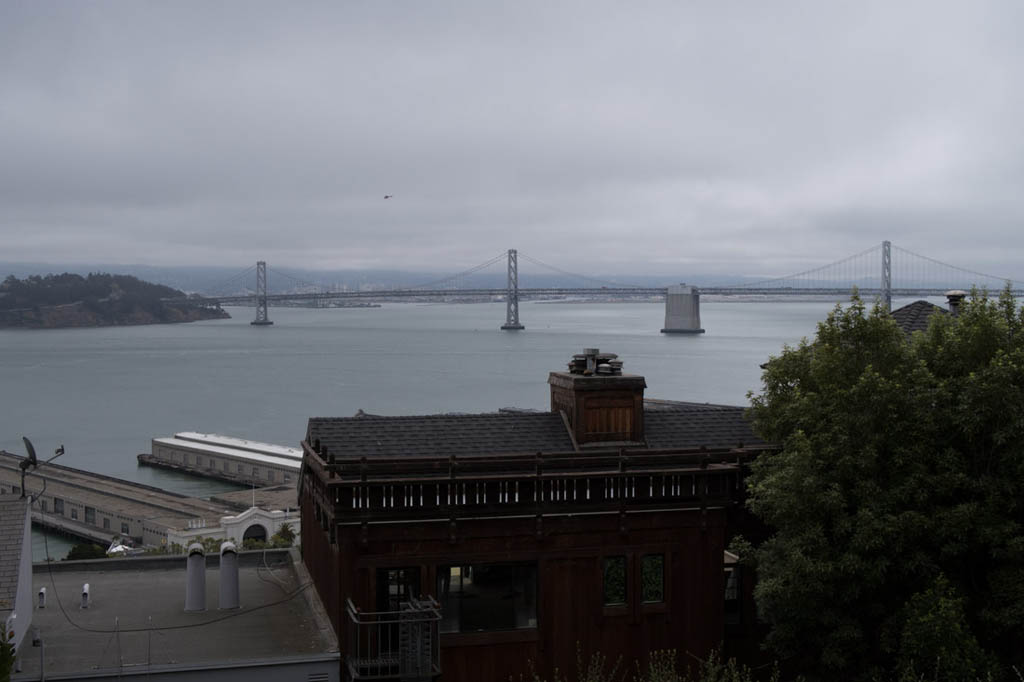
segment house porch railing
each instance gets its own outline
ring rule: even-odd
[[[394,680],[402,682],[426,682],[440,675],[440,658],[439,623],[441,619],[440,605],[433,599],[428,597],[401,603],[399,611],[367,612],[359,610],[350,599],[346,600],[346,610],[348,618],[348,645],[345,658],[348,680]]]

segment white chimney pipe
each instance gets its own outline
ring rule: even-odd
[[[188,548],[187,552],[185,612],[204,611],[206,607],[205,553],[202,545],[198,543],[192,543]]]
[[[38,594],[38,608],[41,609],[45,608],[46,604],[46,599],[47,587],[40,587]]]
[[[91,602],[90,599],[90,587],[89,583],[84,583],[82,588],[81,603],[80,609],[85,609],[89,608]]]
[[[237,609],[240,605],[238,559],[236,545],[228,540],[221,544],[220,554],[219,585],[219,609]]]

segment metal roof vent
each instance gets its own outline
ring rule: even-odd
[[[617,354],[611,353],[602,353],[596,348],[585,348],[581,354],[575,354],[568,365],[568,369],[571,374],[579,374],[587,376],[591,376],[596,374],[609,376],[622,375],[622,361],[617,359]]]
[[[40,587],[38,594],[38,608],[41,609],[45,608],[46,604],[47,587]]]
[[[960,305],[963,299],[968,295],[966,291],[960,290],[952,290],[945,293],[949,307],[950,312],[953,317],[959,317]]]
[[[220,554],[219,583],[219,609],[236,609],[240,607],[239,588],[238,555],[235,544],[229,541],[221,543]]]
[[[204,611],[206,607],[205,553],[202,545],[198,543],[193,543],[188,547],[187,554],[185,608],[185,612]]]
[[[90,594],[90,587],[89,583],[84,583],[82,588],[80,609],[88,609],[91,603]]]

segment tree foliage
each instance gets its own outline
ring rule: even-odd
[[[818,327],[816,338],[784,351],[765,366],[762,394],[752,397],[752,416],[759,435],[784,447],[760,457],[751,468],[749,505],[775,532],[753,552],[759,577],[755,595],[761,615],[770,626],[768,645],[780,656],[823,679],[868,679],[899,674],[910,666],[929,679],[984,678],[991,662],[996,677],[1024,659],[1024,408],[1024,316],[1007,289],[996,301],[975,292],[957,317],[935,314],[927,331],[908,340],[890,317],[877,308],[868,311],[860,300],[834,310]]]
[[[104,547],[94,543],[80,543],[73,546],[67,555],[64,560],[67,561],[93,559],[103,559],[107,558],[106,551]]]
[[[182,292],[167,286],[149,283],[127,275],[115,275],[103,273],[91,273],[85,277],[71,273],[43,275],[34,275],[21,280],[11,274],[0,285],[0,308],[5,310],[38,306],[64,305],[81,301],[94,305],[116,301],[119,307],[128,310],[132,305],[141,304],[153,307],[158,306],[161,298],[185,297]]]

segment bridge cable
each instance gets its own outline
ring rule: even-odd
[[[1009,283],[1012,285],[1024,285],[1024,282],[1017,281],[1010,278],[997,276],[992,275],[952,265],[896,246],[892,246],[893,250],[919,259],[940,266],[959,272],[975,276]]]
[[[438,286],[478,272],[506,258],[507,254],[504,252],[480,264],[461,272],[440,279],[417,285],[408,288],[408,290],[425,289],[433,288]]]
[[[605,287],[610,286],[616,288],[636,288],[640,289],[649,288],[642,285],[629,283],[616,282],[587,276],[576,273],[570,272],[543,262],[519,251],[518,256],[523,259],[538,266],[548,269],[560,274],[581,280],[595,283]]]
[[[248,268],[225,279],[212,286],[206,288],[205,291],[204,296],[211,297],[223,292],[228,286],[233,284],[237,280],[242,279],[247,276],[255,270],[257,266],[253,265]]]
[[[327,293],[330,288],[321,283],[313,282],[288,274],[288,273],[278,269],[268,267],[268,270],[274,274],[282,276],[290,280],[300,286],[307,287],[312,287],[318,289],[317,293]]]
[[[802,277],[807,277],[833,267],[845,265],[856,259],[864,256],[874,251],[881,249],[881,245],[877,245],[870,248],[837,261],[793,274],[756,281],[726,286],[717,286],[713,288],[728,289],[732,289],[755,288],[767,284],[775,283]]]

